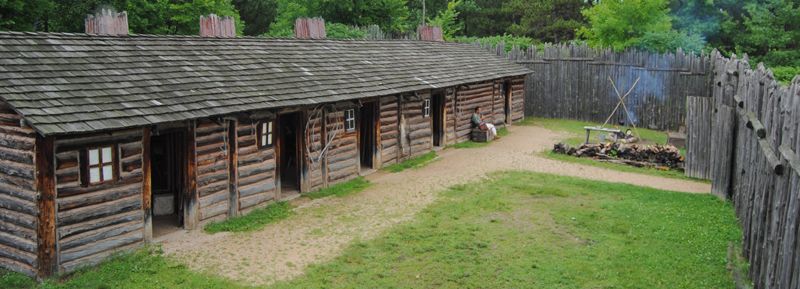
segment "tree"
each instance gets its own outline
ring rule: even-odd
[[[23,31],[50,31],[51,22],[51,17],[55,8],[55,3],[51,0],[0,0],[0,29],[4,30]]]
[[[508,0],[501,1],[495,0],[466,0],[462,6],[462,11],[458,17],[465,24],[461,34],[472,36],[487,36],[502,35],[506,33],[507,29],[512,23],[512,17],[503,10],[503,3]]]
[[[763,3],[750,3],[744,8],[747,12],[743,20],[743,31],[735,35],[736,51],[742,53],[748,53],[758,61],[762,61],[773,66],[789,66],[800,67],[800,2],[788,0],[768,0]]]
[[[408,17],[409,13],[405,0],[363,0],[341,1],[315,0],[277,0],[277,15],[268,34],[272,36],[291,36],[295,19],[299,17],[323,17],[326,22],[357,26],[367,26],[373,24],[380,26],[386,32],[403,32],[409,29]]]
[[[441,28],[445,39],[450,39],[454,37],[456,33],[463,29],[463,24],[457,18],[460,13],[457,9],[464,2],[461,0],[452,0],[454,1],[449,1],[446,9],[441,11],[433,18],[428,20],[429,25],[433,26],[437,26]]]
[[[704,45],[701,38],[690,36],[685,33],[676,31],[672,27],[672,21],[666,0],[605,0],[593,6],[582,11],[583,15],[587,18],[589,26],[581,28],[577,33],[593,46],[604,47],[610,47],[618,51],[631,47],[653,50],[662,52],[675,49],[679,47],[698,48]]]
[[[233,4],[239,12],[242,21],[246,23],[243,33],[246,35],[254,36],[263,34],[269,31],[270,24],[274,22],[277,14],[277,0],[233,0]]]
[[[581,0],[543,0],[539,1],[519,0],[510,0],[504,4],[503,11],[514,17],[514,23],[508,27],[508,32],[514,35],[523,35],[532,37],[547,42],[559,42],[575,39],[575,32],[586,23],[581,13],[581,9],[587,6],[588,2]]]

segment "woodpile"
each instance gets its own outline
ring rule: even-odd
[[[676,169],[683,169],[684,160],[679,151],[676,147],[669,145],[655,145],[649,146],[633,144],[629,145],[616,143],[600,144],[584,144],[577,148],[569,146],[563,143],[559,143],[554,146],[553,152],[578,157],[594,158],[600,160],[608,162],[620,163],[640,167],[650,167]]]

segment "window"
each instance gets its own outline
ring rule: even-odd
[[[103,146],[95,148],[91,148],[84,151],[82,157],[83,161],[81,166],[82,170],[82,180],[85,185],[98,184],[110,181],[116,179],[115,162],[115,158],[114,145],[109,146]]]
[[[271,147],[273,144],[273,125],[274,127],[273,121],[264,121],[259,124],[257,132],[258,142],[258,148],[264,148]]]
[[[346,131],[350,132],[355,130],[356,126],[355,116],[354,109],[348,109],[344,111],[345,115],[345,123],[344,123]]]
[[[423,105],[423,113],[424,117],[428,117],[430,116],[431,108],[431,100],[429,99],[425,99]]]

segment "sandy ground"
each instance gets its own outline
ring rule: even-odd
[[[439,152],[440,158],[424,168],[396,173],[377,172],[366,178],[374,184],[364,192],[341,198],[326,198],[302,203],[295,211],[295,215],[285,220],[272,224],[257,232],[233,234],[229,233],[206,234],[201,230],[177,232],[160,238],[165,253],[195,270],[216,274],[248,284],[266,284],[295,277],[303,273],[307,266],[328,261],[339,255],[346,246],[354,241],[370,239],[396,224],[409,220],[418,212],[436,199],[436,192],[452,185],[474,181],[486,177],[487,173],[505,170],[525,170],[637,185],[669,190],[696,193],[710,192],[710,184],[614,171],[600,168],[556,161],[537,156],[536,152],[552,148],[552,144],[565,136],[537,126],[515,126],[509,128],[510,134],[487,147],[472,149],[447,149]]]

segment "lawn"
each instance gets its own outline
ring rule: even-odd
[[[375,239],[351,244],[341,256],[329,262],[309,268],[306,274],[288,282],[273,284],[271,288],[516,288],[733,288],[731,274],[726,268],[727,246],[740,243],[741,234],[731,206],[713,196],[672,192],[640,187],[526,172],[495,173],[489,182],[456,186],[439,194],[441,198],[409,222],[391,229]],[[122,255],[98,267],[79,272],[64,282],[49,281],[38,287],[11,273],[0,278],[0,288],[247,288],[241,284],[202,273],[193,272],[162,255],[153,247],[130,254]]]
[[[269,224],[289,217],[292,213],[292,207],[288,202],[282,201],[269,204],[265,207],[256,209],[244,215],[231,218],[218,222],[214,222],[207,224],[204,228],[207,233],[227,232],[245,232],[258,230]]]

